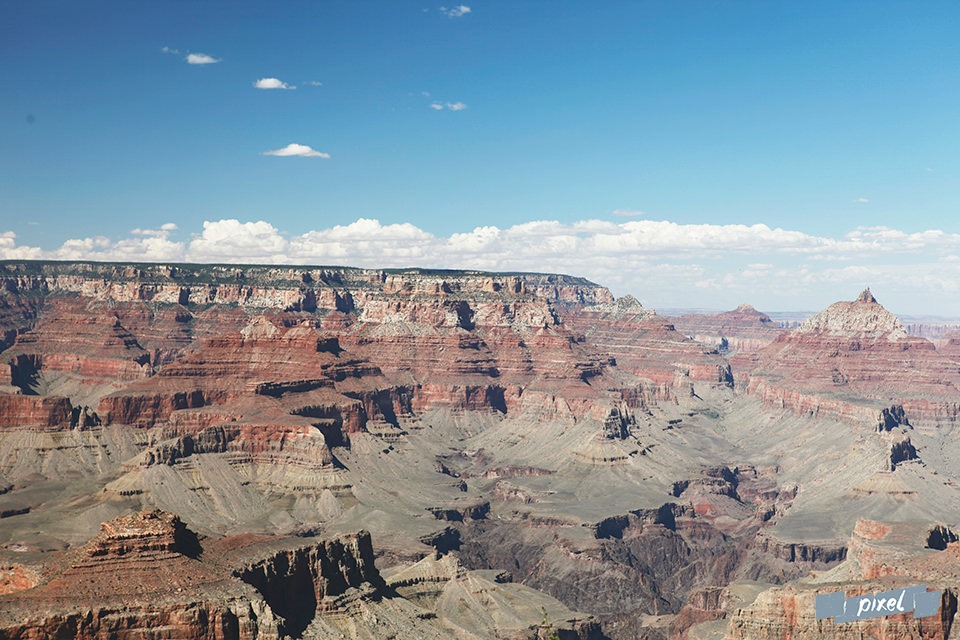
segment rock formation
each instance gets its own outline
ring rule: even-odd
[[[679,332],[699,342],[715,349],[726,357],[735,371],[746,372],[753,368],[756,354],[778,338],[784,331],[767,315],[758,311],[749,304],[741,304],[734,310],[716,314],[688,314],[677,317],[671,320]]]
[[[954,542],[944,542],[936,548],[923,547],[931,533],[916,524],[887,524],[861,519],[852,532],[845,561],[830,571],[820,572],[792,583],[760,593],[752,604],[736,611],[731,617],[725,640],[792,638],[799,640],[850,637],[879,639],[886,638],[950,638],[956,622],[957,602],[956,576],[960,570],[960,547]],[[816,596],[841,591],[848,597],[877,593],[925,584],[929,590],[941,590],[939,609],[935,616],[915,618],[912,613],[900,613],[864,620],[838,622],[831,618],[817,619]]]
[[[759,353],[749,377],[749,392],[770,403],[802,413],[829,414],[855,420],[876,421],[884,405],[899,404],[913,423],[954,422],[960,409],[960,373],[951,361],[937,352],[933,344],[925,339],[910,337],[897,318],[878,303],[868,289],[854,301],[836,303],[804,322],[798,329],[784,334]]]
[[[0,385],[0,593],[0,636],[34,638],[49,632],[74,637],[536,638],[561,637],[665,640],[723,635],[727,623],[764,634],[774,627],[781,595],[812,571],[834,574],[842,585],[861,579],[835,569],[865,555],[848,534],[857,518],[921,523],[930,549],[949,550],[960,515],[960,446],[953,437],[959,359],[904,331],[870,295],[832,306],[794,332],[779,332],[764,315],[744,306],[691,331],[595,284],[567,276],[410,270],[9,262],[0,264],[3,381]],[[893,568],[913,562],[909,553],[884,560]]]

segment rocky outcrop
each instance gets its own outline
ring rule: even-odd
[[[829,416],[867,424],[881,424],[881,428],[920,422],[929,425],[956,421],[960,373],[949,359],[940,355],[928,340],[909,336],[897,318],[883,308],[867,289],[854,302],[838,302],[812,317],[795,330],[784,334],[759,353],[750,375],[747,391],[766,403],[802,414]]]
[[[280,551],[266,558],[235,570],[233,575],[256,589],[263,597],[275,614],[283,618],[282,632],[293,637],[300,636],[316,616],[342,609],[352,600],[362,597],[382,597],[386,584],[375,567],[370,535],[364,531],[356,535]]]
[[[100,534],[80,550],[66,554],[70,567],[41,586],[0,597],[0,637],[30,639],[45,637],[103,638],[138,638],[239,639],[298,637],[316,617],[339,612],[359,601],[383,598],[386,585],[375,567],[370,535],[365,532],[334,539],[313,542],[263,539],[245,542],[233,539],[205,540],[203,549],[198,538],[174,515],[158,511],[144,511],[103,523]]]
[[[101,533],[80,549],[66,552],[46,569],[47,581],[39,586],[27,585],[15,594],[0,595],[0,637],[29,640],[52,637],[141,639],[184,638],[190,640],[242,640],[308,637],[404,637],[434,640],[450,637],[493,637],[546,638],[554,628],[565,638],[606,639],[596,620],[568,610],[554,600],[533,590],[465,572],[449,555],[444,563],[425,560],[396,574],[388,584],[375,566],[371,535],[365,531],[329,539],[279,538],[251,535],[199,539],[174,515],[158,511],[146,511],[120,517],[103,524]],[[489,616],[486,593],[494,592],[496,618]]]
[[[807,567],[816,569],[833,566],[844,560],[847,554],[847,549],[846,545],[823,542],[785,542],[768,533],[761,532],[756,538],[755,547],[765,553],[790,563],[804,563]]]
[[[41,428],[46,429],[69,428],[73,411],[73,407],[68,398],[53,396],[45,396],[25,395],[17,393],[0,393],[0,429],[19,428]]]
[[[0,636],[25,640],[46,637],[99,638],[168,637],[172,635],[188,639],[280,638],[280,622],[259,598],[248,598],[249,593],[223,585],[221,575],[197,559],[201,550],[198,539],[175,515],[153,511],[124,516],[103,524],[101,534],[80,550],[71,554],[72,564],[67,570],[41,586],[0,598]]]
[[[830,571],[816,574],[760,594],[753,603],[735,612],[730,618],[725,639],[791,639],[803,640],[846,637],[881,639],[929,639],[946,640],[951,637],[957,611],[956,573],[960,565],[957,543],[944,541],[931,548],[923,548],[930,535],[920,523],[884,523],[859,519],[850,538],[846,560]],[[816,595],[841,592],[847,597],[875,593],[926,584],[929,589],[942,591],[938,614],[933,616],[914,618],[911,612],[848,622],[837,622],[832,618],[816,619]]]

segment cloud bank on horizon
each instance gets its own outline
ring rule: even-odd
[[[664,220],[631,220],[620,222],[590,219],[569,223],[547,220],[530,221],[505,228],[482,226],[442,237],[410,223],[384,224],[375,219],[360,218],[350,223],[290,235],[267,221],[208,220],[187,239],[175,239],[178,227],[170,222],[156,229],[133,229],[128,238],[114,239],[102,236],[69,239],[55,250],[17,244],[15,232],[0,232],[0,259],[31,259],[219,263],[322,264],[378,268],[412,267],[564,273],[584,277],[611,288],[617,295],[632,293],[649,306],[728,308],[745,301],[767,310],[818,309],[836,300],[852,298],[863,286],[872,286],[882,302],[896,312],[960,316],[957,294],[960,289],[960,234],[934,230],[911,233],[887,227],[858,227],[837,238],[757,224],[680,224]]]

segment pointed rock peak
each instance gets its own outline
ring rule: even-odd
[[[736,309],[737,312],[744,313],[756,313],[757,311],[752,305],[745,303],[739,305]]]
[[[618,298],[615,300],[614,305],[619,308],[625,310],[637,310],[644,309],[643,305],[633,296],[628,294]]]
[[[877,304],[877,300],[873,295],[868,287],[862,291],[856,300],[856,302],[872,303]]]
[[[797,329],[797,333],[834,335],[860,339],[877,340],[882,338],[892,341],[906,338],[908,334],[899,319],[877,302],[868,288],[864,290],[854,302],[837,302],[807,320]]]

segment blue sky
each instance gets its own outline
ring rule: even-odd
[[[570,272],[591,278],[653,306],[732,307],[745,300],[770,310],[817,309],[871,285],[880,300],[896,311],[960,315],[960,37],[960,6],[955,2],[469,2],[462,4],[427,2],[33,2],[0,4],[0,257],[342,263],[366,266],[429,266]],[[282,150],[314,150],[313,156],[282,155]]]

